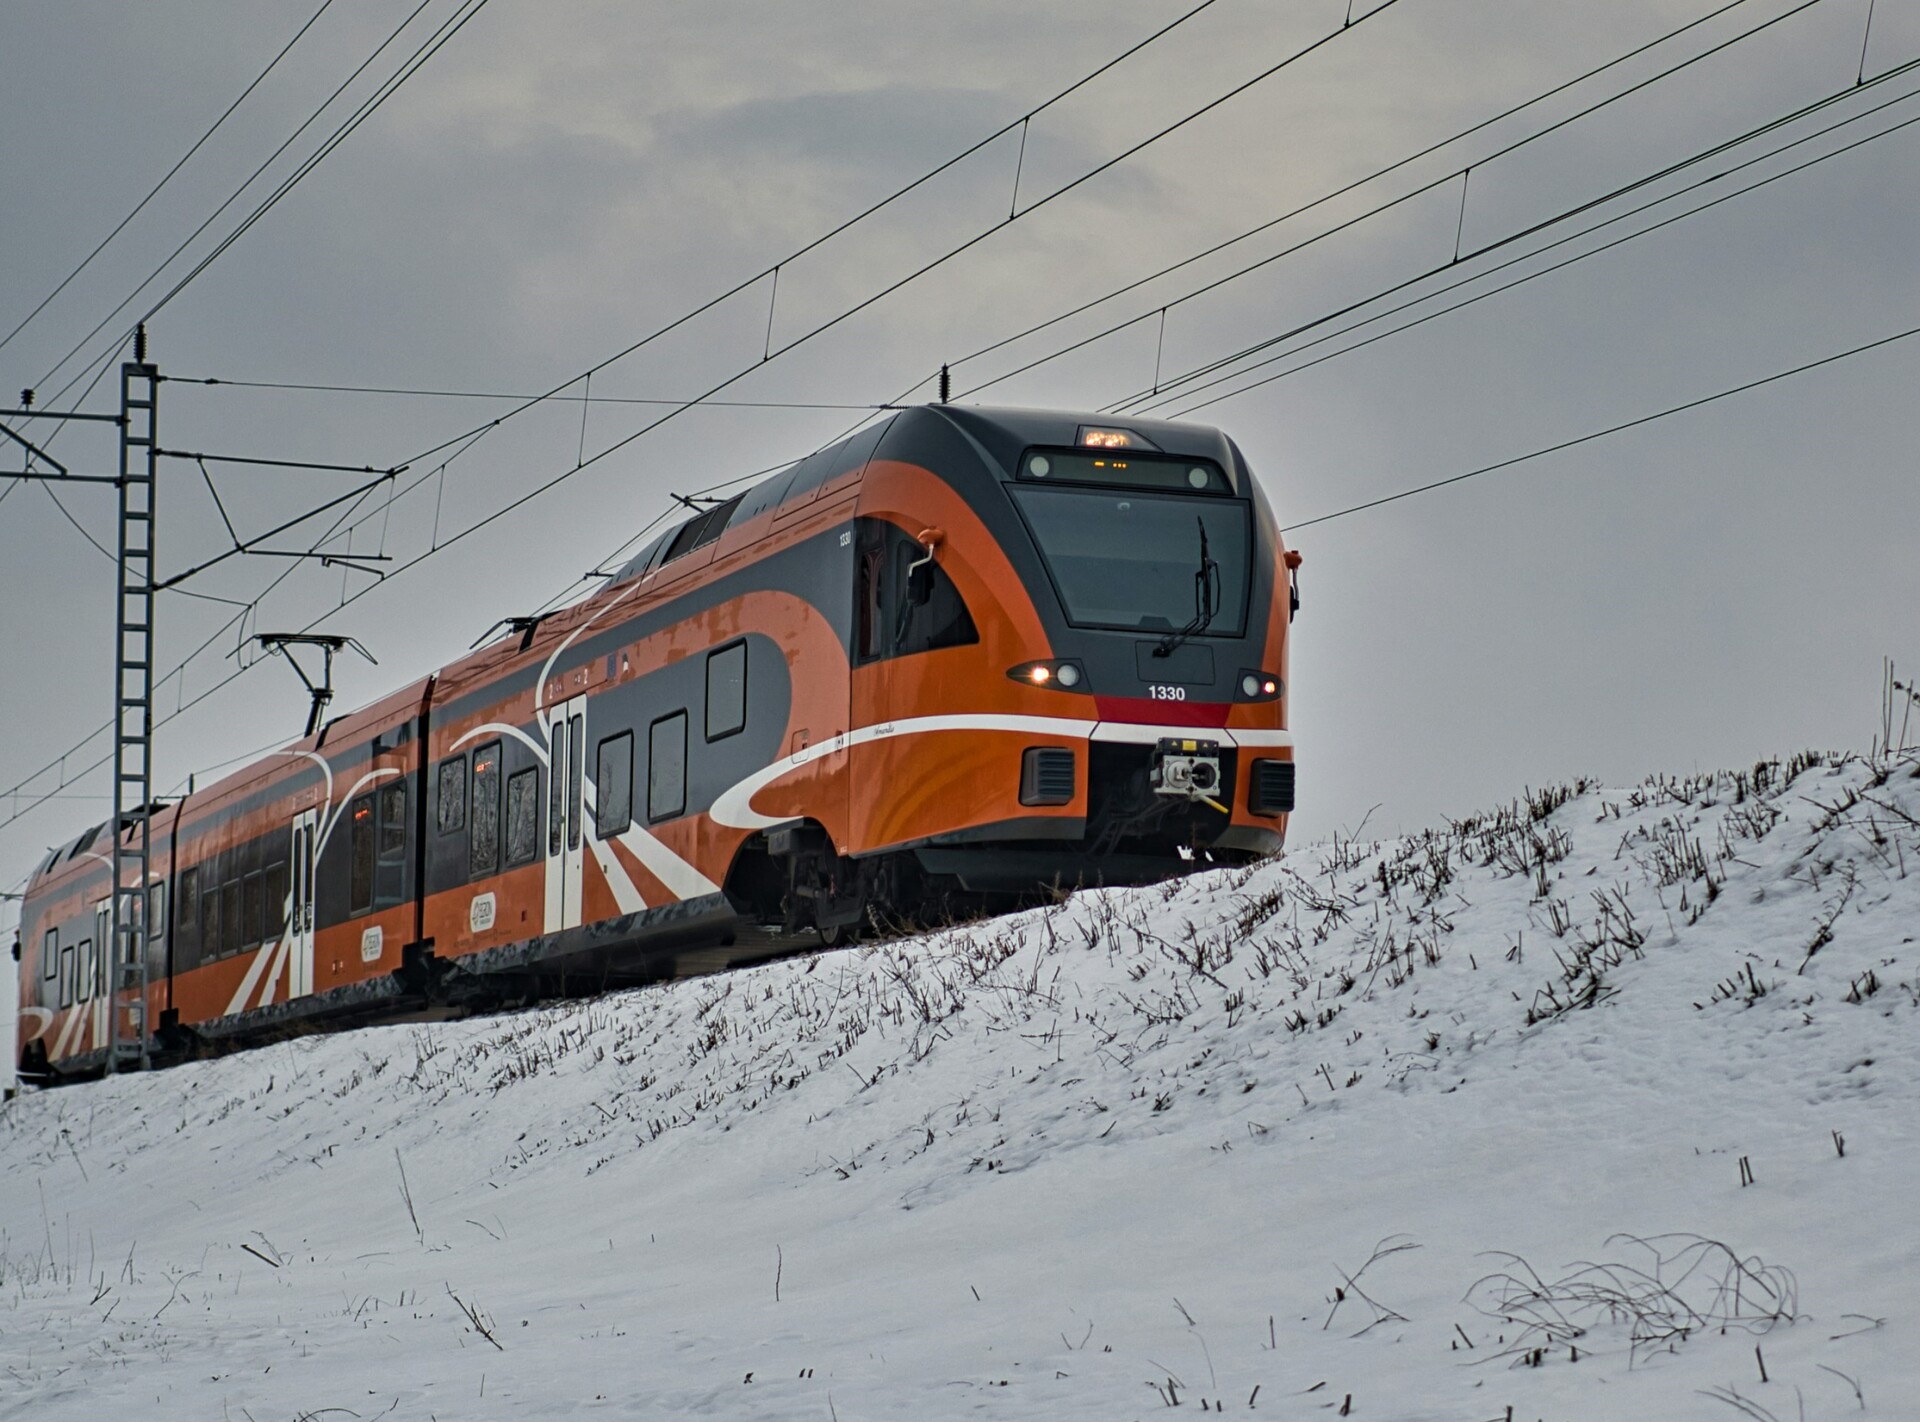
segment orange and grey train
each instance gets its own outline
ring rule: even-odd
[[[904,409],[731,499],[697,512],[636,555],[605,588],[152,814],[145,1013],[159,1058],[275,1034],[636,982],[752,956],[777,933],[835,940],[880,917],[911,921],[957,905],[1021,901],[1052,887],[1146,881],[1280,847],[1295,794],[1286,682],[1296,563],[1239,448],[1216,429],[1154,421],[943,405]],[[107,1051],[106,943],[112,844],[103,825],[54,851],[31,879],[20,927],[22,1070],[55,1077],[99,1070]]]

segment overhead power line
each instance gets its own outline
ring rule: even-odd
[[[1513,153],[1824,2],[1820,0],[1801,0],[1795,5],[1632,84],[1402,194],[1217,279],[961,391],[962,399],[1141,323],[1405,203],[1463,180],[1464,173]],[[1366,187],[1448,147],[1660,47],[1748,1],[1732,0],[1727,4],[1535,96],[1281,214],[1243,230],[1232,237],[950,362],[956,368],[1059,324]],[[1618,192],[1592,202],[1610,201]]]
[[[1291,532],[1339,519],[1455,485],[1549,455],[1599,440],[1857,356],[1920,335],[1919,325],[1759,378],[1483,466],[1288,525],[1283,531]]]
[[[489,0],[458,0],[458,8],[410,55],[309,156],[149,309],[141,319],[150,319],[202,273],[310,173],[484,7]],[[424,11],[433,0],[422,0],[263,163],[125,298],[42,377],[41,384],[50,383],[67,364],[145,291],[289,149]],[[82,370],[92,369],[93,359]]]
[[[688,402],[686,409],[705,402],[765,363],[813,339],[936,269],[1014,223],[1117,166],[1400,3],[1400,0],[1386,0],[1374,10],[1316,39],[1249,78],[1030,203],[1020,208],[847,308],[834,317],[778,347],[769,346],[760,360]],[[634,353],[725,300],[774,275],[782,266],[828,239],[824,237],[681,316],[657,328],[630,345],[552,388],[550,392],[504,414],[489,424],[501,424]],[[475,433],[482,425],[418,453],[405,462],[415,464]],[[1049,101],[1050,105],[1157,38],[1157,34]],[[639,437],[680,412],[676,411],[630,435],[621,445]],[[993,140],[988,138],[968,151],[977,151]],[[1019,124],[1011,124],[998,132],[1002,137]],[[1199,6],[1174,23],[1182,21],[1205,6]],[[935,173],[959,161],[956,156]],[[927,180],[923,176],[901,193]]]
[[[318,8],[260,72],[161,178],[78,265],[9,332],[0,339],[0,348],[4,348],[80,275],[144,209],[213,136],[310,30],[332,4],[334,0],[323,0]]]
[[[1032,119],[1109,71],[1211,6],[1216,0],[1201,0],[1197,4],[1143,39],[1130,46],[1119,54],[1074,81],[1038,105],[1029,110],[1019,118],[1011,121],[999,129],[928,171],[867,208],[799,248],[774,266],[765,269],[695,307],[690,311],[660,327],[622,351],[592,367],[581,375],[572,378],[542,395],[524,398],[519,406],[495,420],[471,430],[424,451],[411,462],[420,462],[441,451],[471,439],[509,419],[547,400],[561,398],[563,392],[577,382],[587,378],[671,331],[717,305],[778,271],[779,267],[809,253],[841,233],[910,193],[973,154],[978,152],[1012,131],[1029,123]],[[102,321],[55,366],[55,372],[62,366],[116,316],[174,261],[215,219],[252,184],[254,180],[298,138],[299,134],[314,122],[369,64],[410,24],[430,0],[421,0],[421,5],[411,12],[396,30],[348,78],[284,144],[243,183],[225,203],[184,242],[137,288],[133,294]],[[163,298],[160,305],[171,299],[186,282],[192,280],[200,274],[211,261],[219,256],[231,242],[235,240],[268,208],[310,169],[311,165],[331,151],[330,147],[323,145],[314,158],[309,159],[307,165],[300,170],[258,209],[207,258],[194,268],[183,282]],[[345,137],[365,114],[372,110],[363,104],[362,112],[336,132],[336,137],[329,142],[336,144]],[[465,23],[485,0],[466,0],[471,6],[464,18],[460,18],[454,29]],[[424,475],[388,501],[389,508],[395,497],[402,497],[423,482],[426,476]],[[113,358],[109,355],[101,365],[94,377],[96,383]],[[403,64],[403,72],[398,77],[398,81],[388,81],[395,87],[413,72],[406,70]],[[385,93],[378,94],[372,102],[374,108],[392,89],[388,89]],[[71,381],[59,394],[63,395],[77,382]],[[697,400],[682,403],[686,405],[707,402]],[[423,64],[426,58],[431,58],[431,51],[419,60]],[[51,379],[54,372],[49,372],[47,379]],[[770,358],[773,352],[769,351],[766,358]],[[160,307],[156,305],[152,310],[157,311]],[[1388,5],[1396,0],[1387,0]],[[446,38],[451,38],[451,33],[447,33]]]
[[[1919,123],[1920,116],[1905,119],[1667,217],[1540,268],[1532,270],[1287,369],[1245,383],[1210,398],[1183,405],[1170,416],[1176,419],[1299,373],[1657,232]],[[1354,321],[1317,338],[1181,392],[1151,408],[1163,408],[1307,352],[1319,346],[1460,289],[1674,201],[1920,95],[1920,90],[1909,90],[1859,114],[1851,115],[1739,164],[1558,239]],[[1399,286],[1342,311],[1206,367],[1216,369],[1392,294]]]
[[[168,376],[167,382],[250,389],[408,397],[516,401],[544,400],[561,404],[679,406],[693,403],[689,397],[672,398],[558,394],[547,395],[408,387],[390,387],[278,381],[256,381],[225,378]],[[887,408],[876,404],[787,401],[711,400],[702,403],[718,408],[871,411]]]
[[[1252,77],[1016,211],[796,337],[742,367],[707,390],[548,479],[464,529],[388,573],[389,580],[532,501],[577,474],[691,409],[704,404],[759,368],[833,328],[1003,229],[1157,142],[1398,3],[1388,0],[1366,15],[1309,43]],[[417,466],[460,441],[474,439],[621,359],[690,317],[683,317],[656,330],[619,353],[523,405],[416,454],[404,462]],[[390,496],[389,505],[423,486],[435,473],[425,470],[414,480]],[[371,589],[355,594],[353,601]]]

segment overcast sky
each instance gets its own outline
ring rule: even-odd
[[[152,322],[152,357],[174,377],[506,393],[544,393],[758,271],[1015,118],[1192,7],[1192,3],[704,4],[491,0],[429,64]],[[1919,663],[1914,339],[1454,487],[1301,530],[1304,600],[1292,671],[1304,835],[1418,826],[1552,779],[1711,769],[1810,746],[1864,748],[1875,726],[1881,656]],[[755,366],[723,399],[874,405],[962,357],[1349,184],[1712,11],[1725,0],[1397,0],[1356,6],[1355,23],[1316,51],[822,335],[764,364],[761,358],[1009,214],[1027,206],[1342,25],[1348,0],[1220,0],[1028,126],[849,233],[593,378],[595,400],[685,399]],[[1286,523],[1484,466],[1920,325],[1915,254],[1919,124],[1524,285],[1195,412],[1241,443]],[[1147,320],[967,399],[1097,408],[1451,263],[1417,295],[1747,160],[1749,147],[1482,257],[1478,250],[1855,83],[1870,78],[1920,56],[1917,0],[1836,0],[1818,3],[1507,157],[1436,188],[1190,302],[1194,288],[1416,190],[1800,3],[1745,0],[1669,45],[1077,319],[956,368],[960,392],[1132,316]],[[136,204],[319,5],[9,0],[0,50],[0,334],[15,327]],[[860,419],[859,411],[722,408],[684,414],[329,617],[380,659],[338,667],[341,710],[455,658],[494,621],[551,599],[684,492],[801,455]],[[43,404],[258,201],[257,186],[74,362],[55,368],[404,18],[416,0],[332,4],[257,91],[84,273],[0,351],[0,391],[36,386]],[[113,570],[39,489],[0,480],[0,789],[56,759],[109,716]],[[168,447],[386,467],[511,410],[512,402],[166,385],[160,420]],[[360,505],[351,550],[406,560],[666,412],[649,405],[569,401],[519,415],[439,471],[445,452],[415,463],[405,499]],[[301,729],[306,699],[289,669],[268,661],[161,729],[156,763],[163,788]],[[1475,293],[1920,114],[1920,72],[1879,83],[1765,140],[1769,148],[1893,99],[1884,111],[1455,295]],[[285,575],[244,631],[302,627],[373,581],[342,567],[237,558],[187,588],[245,602]],[[168,594],[160,608],[162,666],[215,639],[160,696],[164,714],[234,670],[233,606]],[[252,533],[353,485],[348,475],[209,465],[235,524]],[[104,773],[0,829],[0,888],[107,809]],[[159,503],[163,571],[213,555],[226,537],[198,467],[169,462]],[[432,0],[347,93],[357,103],[461,3]],[[110,469],[111,438],[69,426],[53,448],[74,469]],[[110,548],[111,493],[64,492],[74,519]],[[345,117],[338,105],[268,171],[281,177]],[[86,404],[110,408],[112,374]]]

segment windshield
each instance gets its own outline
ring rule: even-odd
[[[1007,486],[1036,541],[1070,621],[1077,625],[1169,634],[1190,626],[1197,619],[1196,576],[1202,570],[1202,526],[1209,556],[1218,566],[1218,607],[1201,635],[1236,636],[1244,634],[1250,562],[1250,516],[1245,502],[1214,498],[1192,498],[1123,491],[1036,487],[1024,484]]]

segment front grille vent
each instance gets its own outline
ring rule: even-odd
[[[1064,805],[1072,800],[1076,787],[1075,757],[1072,750],[1061,748],[1033,747],[1023,753],[1019,799],[1023,805],[1034,806]]]
[[[1249,808],[1252,813],[1271,816],[1292,812],[1295,799],[1295,767],[1292,761],[1261,759],[1254,761],[1249,786]]]

